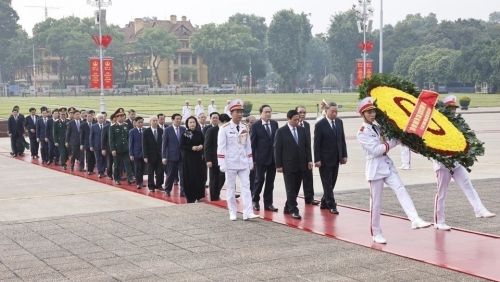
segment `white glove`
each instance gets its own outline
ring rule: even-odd
[[[387,142],[389,144],[389,148],[391,149],[397,146],[398,139],[392,139]]]
[[[220,167],[220,171],[224,173],[226,172],[226,167],[227,166],[223,165],[221,166]]]
[[[249,170],[252,170],[254,166],[253,163],[249,163]]]

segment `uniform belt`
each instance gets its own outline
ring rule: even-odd
[[[380,157],[382,157],[387,155],[388,154],[384,153],[381,155],[376,156],[372,155],[367,155],[366,158],[368,160]]]

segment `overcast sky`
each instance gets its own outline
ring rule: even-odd
[[[194,24],[202,25],[210,22],[221,23],[226,21],[228,17],[236,13],[254,14],[265,17],[268,25],[274,13],[282,9],[292,9],[297,13],[304,12],[311,15],[310,20],[313,25],[313,34],[326,32],[332,15],[349,9],[359,1],[355,0],[214,0],[210,1],[202,0],[168,1],[163,0],[113,0],[112,5],[107,10],[107,22],[122,26],[137,17],[151,17],[155,16],[159,19],[169,19],[170,15],[185,16]],[[494,11],[500,11],[500,0],[495,0],[384,0],[384,24],[394,24],[404,19],[407,14],[420,13],[427,16],[431,12],[436,14],[439,21],[444,20],[455,20],[459,18],[472,18],[488,20],[488,15]],[[48,16],[58,19],[73,15],[79,17],[92,17],[95,9],[87,4],[87,0],[12,0],[12,5],[20,17],[19,23],[31,36],[33,25],[44,20],[44,6],[48,6]],[[380,6],[381,0],[372,0],[372,4],[375,8],[374,27],[378,28],[380,20]],[[37,8],[26,6],[39,6]]]

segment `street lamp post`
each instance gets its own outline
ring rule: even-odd
[[[107,7],[112,5],[112,1],[110,0],[87,0],[87,4],[88,4],[99,9],[96,12],[96,14],[99,33],[99,43],[100,41],[99,48],[100,70],[100,92],[101,90],[100,97],[100,112],[105,112],[104,86],[103,71],[103,57],[102,34],[101,23],[102,9],[103,7]]]
[[[355,10],[357,15],[360,20],[358,22],[358,26],[360,30],[363,34],[363,46],[366,46],[366,31],[370,32],[372,25],[372,20],[369,19],[373,16],[374,9],[371,5],[372,0],[358,0],[358,6]],[[366,49],[367,48],[363,47],[363,78],[366,78],[366,60],[367,54]]]

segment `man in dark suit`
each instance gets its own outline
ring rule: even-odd
[[[256,175],[254,191],[252,191],[253,210],[260,210],[259,200],[264,185],[264,191],[263,198],[265,210],[274,211],[278,211],[278,209],[273,206],[273,197],[274,183],[276,172],[273,150],[274,138],[276,131],[278,128],[278,122],[271,120],[272,108],[268,105],[262,105],[259,109],[261,119],[257,121],[252,125],[252,129],[250,135],[253,159],[255,164]]]
[[[135,110],[131,109],[128,112],[129,117],[125,120],[126,125],[127,123],[127,127],[129,131],[130,132],[133,128],[134,130],[134,121],[136,117],[136,113]]]
[[[205,136],[206,134],[210,128],[218,126],[219,122],[219,113],[217,112],[212,112],[210,115],[210,124],[203,127],[202,132]]]
[[[25,128],[24,127],[25,121],[23,116],[19,112],[18,108],[14,107],[12,111],[12,115],[8,118],[8,132],[11,139],[11,144],[12,152],[14,157],[19,156],[24,156],[23,152],[24,150],[22,142],[23,141]]]
[[[71,154],[70,165],[70,170],[73,172],[76,158],[78,158],[79,162],[79,171],[84,171],[84,162],[83,155],[80,151],[80,136],[81,126],[80,111],[74,109],[73,115],[73,119],[69,122],[66,133],[66,147],[70,149]]]
[[[97,123],[93,124],[90,130],[89,143],[90,149],[94,154],[95,162],[97,166],[98,178],[104,178],[104,172],[106,165],[105,161],[105,157],[102,153],[101,140],[104,128],[104,123],[105,119],[103,114],[98,114],[96,120],[97,118]]]
[[[162,129],[164,131],[168,126],[169,125],[165,124],[165,115],[162,113],[158,113],[160,114],[157,114],[158,123],[158,127]]]
[[[336,183],[339,168],[339,164],[347,164],[347,152],[343,124],[342,120],[337,118],[338,108],[336,103],[331,102],[326,104],[326,117],[317,122],[315,126],[314,137],[314,152],[315,166],[319,168],[320,175],[323,187],[324,194],[321,200],[320,209],[328,209],[331,214],[338,214],[337,207],[335,200],[333,191]]]
[[[148,187],[151,192],[155,192],[155,189],[160,189],[163,184],[164,180],[164,167],[162,163],[162,158],[161,154],[162,144],[163,129],[158,126],[158,116],[150,116],[150,127],[144,130],[142,136],[142,147],[144,162],[148,164]]]
[[[303,187],[305,203],[312,205],[319,205],[320,201],[314,200],[313,173],[312,168],[311,170],[304,171],[303,176]],[[306,114],[306,108],[301,105],[294,108],[299,114],[299,126],[305,129],[307,139],[311,141],[311,137],[310,124],[305,120]]]
[[[41,148],[40,151],[41,151],[42,163],[50,164],[52,162],[49,158],[49,136],[50,131],[47,131],[48,118],[47,117],[47,111],[44,107],[41,112],[42,113],[42,117],[37,120],[36,127],[36,139],[38,143],[39,143]]]
[[[89,111],[86,118],[85,122],[81,123],[80,138],[80,150],[81,150],[80,154],[82,154],[82,160],[85,153],[85,160],[87,164],[87,174],[90,175],[94,174],[93,170],[96,162],[95,158],[95,154],[90,150],[90,136],[92,124],[94,119],[93,114]]]
[[[288,123],[277,130],[274,145],[274,150],[277,172],[283,173],[287,198],[284,209],[284,214],[290,214],[293,219],[301,219],[297,205],[297,198],[300,188],[302,180],[302,175],[308,170],[312,170],[313,167],[311,151],[311,142],[303,127],[298,126],[299,122],[299,113],[295,110],[290,110],[287,114]]]
[[[180,126],[182,119],[181,115],[176,113],[172,115],[172,125],[165,129],[163,134],[162,149],[162,161],[166,168],[166,173],[165,192],[166,196],[170,196],[175,176],[179,174],[180,194],[182,197],[185,196],[184,189],[183,169],[183,165],[180,148],[180,139],[181,135],[185,132],[186,128],[182,126]]]
[[[47,136],[49,140],[49,160],[48,164],[50,164],[54,161],[55,166],[59,165],[59,161],[60,155],[59,149],[55,146],[54,136],[53,133],[53,129],[55,121],[59,119],[59,109],[54,109],[52,112],[52,117],[48,119],[46,131],[47,132]]]
[[[219,128],[218,124],[219,122],[219,114],[215,112],[211,114],[211,124],[204,128],[208,128],[205,133],[204,148],[204,155],[207,166],[209,170],[209,185],[210,197],[211,201],[215,201],[219,200],[221,184],[220,186],[220,171],[217,158],[217,143]],[[227,118],[228,120],[223,122],[230,121],[228,116]]]
[[[142,134],[143,136],[143,125],[144,119],[141,117],[136,117],[134,120],[136,127],[129,131],[128,143],[129,147],[129,154],[131,162],[134,162],[134,166],[136,179],[136,188],[140,189],[147,186],[143,184],[144,169],[145,165],[143,151],[143,144],[142,146],[143,139]]]
[[[58,149],[60,157],[60,163],[64,171],[67,167],[68,153],[68,148],[65,146],[66,134],[69,121],[66,117],[67,111],[65,107],[59,108],[59,113],[60,119],[54,120],[53,125],[52,132],[54,140],[54,146]]]
[[[110,180],[114,179],[113,178],[113,156],[110,149],[109,142],[109,130],[110,126],[116,123],[116,119],[113,113],[110,116],[110,123],[105,124],[105,125],[102,131],[101,140],[101,145],[102,155],[106,157],[107,177]]]
[[[30,111],[30,115],[25,118],[25,127],[28,132],[28,136],[30,141],[30,147],[31,157],[32,159],[40,157],[38,155],[39,145],[36,138],[36,123],[39,117],[36,113],[36,109],[34,108],[30,108],[29,111]]]

